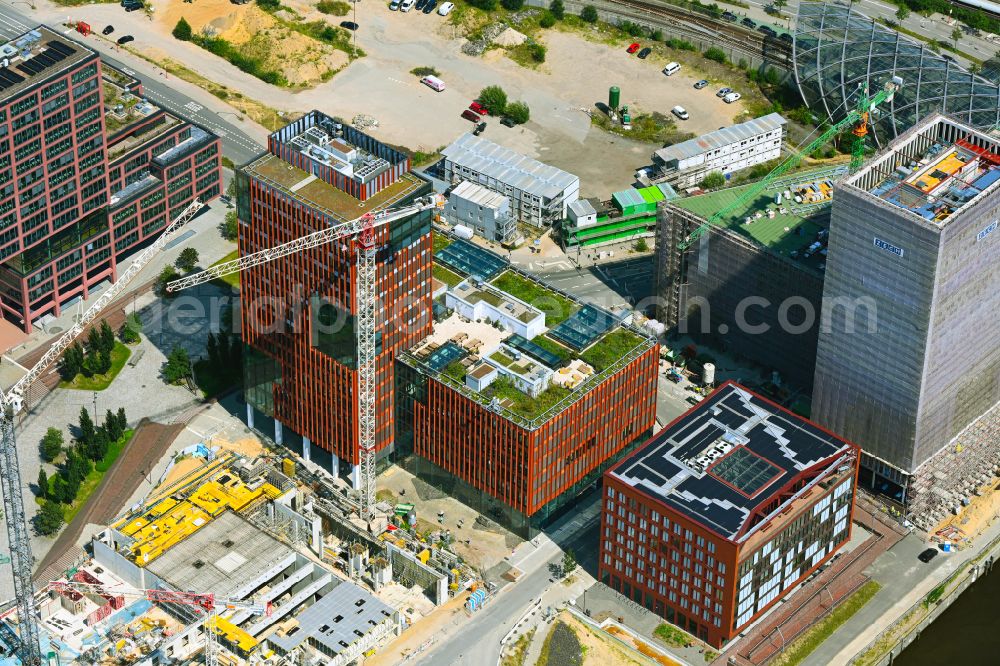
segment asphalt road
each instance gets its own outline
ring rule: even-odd
[[[105,49],[111,47],[94,38],[88,41],[87,45],[99,51],[102,59],[111,65],[141,80],[148,100],[172,113],[202,126],[220,136],[224,155],[237,164],[245,163],[264,150],[262,146],[219,114],[206,108],[168,85],[151,77],[139,75],[123,61],[106,54]],[[0,4],[0,38],[11,39],[37,26],[40,22],[6,5]],[[60,33],[66,29],[56,25],[49,26]],[[80,36],[73,32],[66,35],[70,40]]]

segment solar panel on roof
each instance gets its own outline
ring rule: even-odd
[[[534,358],[550,368],[555,369],[563,365],[563,359],[559,356],[547,350],[535,343],[517,334],[513,334],[504,342],[509,346]]]
[[[462,274],[476,277],[482,280],[488,280],[506,268],[507,260],[491,252],[462,239],[458,239],[435,254],[435,260],[446,265]]]
[[[76,53],[76,49],[69,45],[62,42],[52,41],[47,44],[47,48],[57,51],[61,53],[66,56]]]
[[[26,80],[21,76],[12,70],[5,68],[0,68],[0,89],[4,89],[18,84]]]
[[[33,76],[38,74],[46,68],[32,58],[18,65],[18,69],[24,72],[30,76]]]
[[[612,315],[600,309],[588,304],[549,331],[549,336],[578,350],[586,348],[614,326],[616,321]]]

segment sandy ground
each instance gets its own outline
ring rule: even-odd
[[[377,654],[365,660],[365,666],[395,666],[418,654],[435,642],[438,635],[446,625],[464,622],[467,618],[464,605],[469,593],[462,593],[440,607],[432,614],[410,627],[392,643],[379,649]]]
[[[965,537],[974,538],[1000,517],[1000,482],[995,479],[981,489],[981,496],[974,497],[968,506],[958,516],[951,516],[940,523],[930,534],[935,533],[950,526],[958,528],[964,533]]]
[[[602,632],[596,631],[579,620],[568,612],[563,612],[557,615],[556,621],[561,621],[573,630],[584,649],[583,666],[605,666],[611,664],[618,666],[649,666],[653,664],[662,663],[643,655],[637,651],[624,647]],[[543,643],[556,624],[554,621],[549,627],[549,632],[536,632],[533,641]],[[680,666],[670,660],[666,660],[665,666]],[[629,643],[628,637],[623,635],[622,639]]]

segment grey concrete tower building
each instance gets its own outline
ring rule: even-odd
[[[814,389],[812,420],[863,447],[862,465],[872,483],[890,481],[900,500],[907,500],[906,488],[930,459],[950,445],[962,430],[1000,401],[1000,280],[1000,142],[983,133],[936,113],[911,128],[849,178],[839,183],[834,196]]]

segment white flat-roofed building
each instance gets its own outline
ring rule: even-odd
[[[451,192],[444,210],[444,214],[449,223],[465,225],[484,238],[506,244],[513,242],[517,234],[516,223],[510,212],[510,201],[508,197],[483,186],[463,179]]]
[[[655,168],[654,180],[664,180],[679,188],[695,187],[711,172],[718,171],[726,175],[780,157],[786,121],[779,113],[772,113],[765,116],[714,131],[693,139],[659,149],[652,156]]]
[[[519,221],[538,227],[549,225],[566,217],[567,206],[579,198],[580,181],[577,176],[531,158],[472,134],[464,134],[442,151],[444,158],[444,179],[450,182],[467,180],[504,195],[510,200],[511,215]]]

